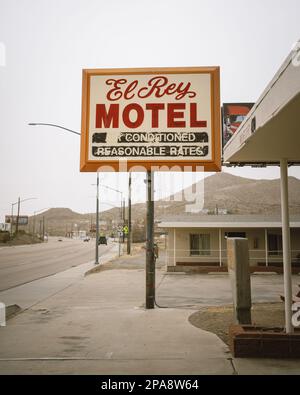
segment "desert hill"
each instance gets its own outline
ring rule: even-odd
[[[204,204],[202,214],[214,214],[220,211],[224,212],[224,210],[229,214],[251,214],[280,215],[280,182],[278,179],[272,180],[257,180],[234,176],[228,173],[217,173],[206,178],[193,186],[171,196],[167,199],[160,200],[155,202],[155,217],[158,219],[166,215],[178,215],[186,213],[186,207],[190,203],[190,195],[197,190],[204,192]],[[47,228],[50,234],[62,235],[75,229],[88,230],[95,221],[95,213],[80,214],[75,212],[68,208],[52,208],[41,214],[37,215],[35,219],[37,230],[43,215],[44,215]],[[291,214],[300,214],[300,180],[293,177],[289,177],[289,205]],[[142,226],[145,220],[146,212],[145,202],[132,205],[132,219],[135,224]],[[120,209],[116,207],[100,213],[100,220],[109,222],[110,224],[113,220],[116,224],[120,218]],[[180,201],[175,201],[179,194],[184,198]],[[30,226],[32,226],[33,217],[30,217]]]

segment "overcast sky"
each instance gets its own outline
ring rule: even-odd
[[[35,197],[39,199],[23,203],[22,213],[31,215],[36,210],[51,207],[68,207],[79,212],[94,212],[95,173],[79,173],[79,137],[53,128],[27,126],[28,122],[50,122],[80,131],[81,105],[81,74],[83,68],[98,68],[221,65],[221,102],[248,102],[255,101],[276,72],[296,41],[300,38],[300,0],[294,0],[151,0],[0,0],[0,130],[1,134],[0,157],[0,223],[5,214],[9,214],[11,205],[19,197],[24,198]],[[241,176],[256,178],[277,178],[280,172],[276,167],[262,170],[244,168],[239,170],[225,170]],[[101,209],[110,208],[109,204],[117,204],[118,194],[106,192],[103,188],[101,192]],[[142,200],[144,195],[143,175],[135,175],[133,185],[135,200]],[[104,175],[102,182],[126,190],[124,174],[119,187],[115,176]],[[157,190],[158,198],[169,192],[165,176],[158,181]],[[178,175],[174,184],[176,189],[193,181],[190,176],[178,183]],[[300,178],[300,168],[292,168],[289,174]]]

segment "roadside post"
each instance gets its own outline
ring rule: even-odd
[[[121,239],[123,236],[122,228],[121,226],[118,230],[118,254],[120,258],[121,255]]]
[[[250,270],[249,265],[249,254],[248,239],[240,238],[228,238],[227,241],[228,266],[228,270],[231,283],[233,297],[234,311],[234,315],[236,323],[246,325],[251,323],[251,309],[252,305],[251,298]]]

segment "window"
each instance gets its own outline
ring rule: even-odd
[[[190,237],[190,252],[191,256],[205,256],[210,255],[210,235],[208,234],[191,234]]]
[[[268,234],[268,249],[269,255],[281,255],[282,253],[282,239],[281,234]]]
[[[256,236],[253,240],[253,249],[259,249],[259,238],[257,237]]]
[[[225,232],[225,238],[246,238],[246,233],[244,232]]]

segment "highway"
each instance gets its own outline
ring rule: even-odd
[[[63,238],[60,242],[57,237],[51,237],[48,242],[40,244],[28,245],[12,247],[0,247],[0,291],[1,291],[45,277],[49,276],[76,266],[92,261],[95,256],[95,239],[88,242]],[[113,244],[99,245],[99,254],[100,256],[110,249]]]

